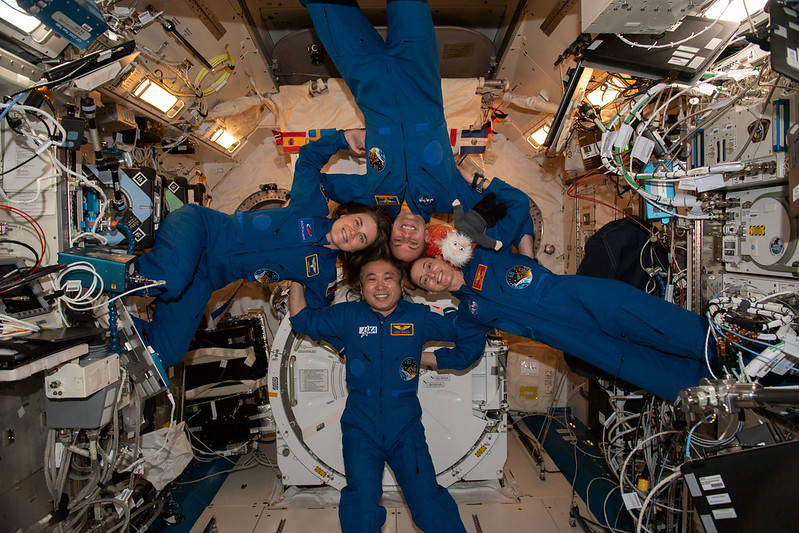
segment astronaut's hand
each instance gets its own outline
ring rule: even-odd
[[[437,370],[437,359],[434,352],[429,351],[425,351],[421,353],[420,364],[421,368],[428,369]]]
[[[349,129],[344,131],[344,135],[351,151],[358,155],[365,155],[365,139],[366,133],[365,129]]]

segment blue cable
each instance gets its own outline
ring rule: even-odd
[[[15,96],[7,106],[0,114],[0,122],[17,102],[18,103],[21,98],[26,95],[28,91],[25,91]]]
[[[110,353],[117,353],[119,349],[119,340],[117,322],[117,316],[116,301],[110,301],[108,304],[108,318],[110,335],[109,344]]]
[[[668,461],[669,453],[667,452],[665,456],[655,483],[653,487],[657,485],[660,481],[666,462]],[[652,510],[655,505],[651,505],[647,514],[647,519],[644,527],[648,526]]]
[[[130,227],[126,224],[121,222],[116,222],[116,229],[124,233],[127,239],[127,254],[134,254],[136,242],[135,237]]]
[[[732,342],[733,345],[742,349],[752,354],[756,357],[767,361],[772,362],[785,367],[791,370],[799,372],[799,368],[797,368],[786,363],[779,361],[774,358],[770,358],[759,353],[744,346],[738,343]],[[772,344],[768,346],[773,346]]]
[[[773,346],[765,341],[744,336],[737,332],[731,329],[716,323],[711,319],[709,317],[709,321],[714,327],[717,331],[722,330],[731,333],[744,340],[760,344],[766,346]]]
[[[689,430],[686,443],[686,455],[685,453],[686,458],[690,458],[690,444],[693,432],[697,429],[698,426],[705,422],[709,417],[705,417],[699,421]]]

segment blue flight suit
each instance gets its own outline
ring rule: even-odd
[[[465,322],[496,328],[536,340],[573,355],[607,372],[668,400],[675,400],[680,389],[696,385],[701,378],[709,376],[704,361],[704,349],[707,324],[701,316],[615,280],[573,275],[557,275],[527,257],[503,255],[477,248],[470,262],[462,268],[465,285],[453,293],[459,300],[459,314]]]
[[[324,246],[328,243],[326,236],[335,221],[327,218],[328,205],[319,188],[320,169],[340,147],[340,143],[311,143],[302,147],[295,169],[302,187],[292,188],[289,207],[254,210],[231,215],[195,205],[186,205],[167,216],[158,231],[152,250],[137,259],[139,273],[147,278],[166,281],[166,287],[152,292],[157,295],[152,321],[141,328],[149,342],[159,355],[165,368],[174,365],[183,358],[199,325],[212,292],[242,278],[268,283],[284,280],[295,280],[306,286],[307,302],[312,307],[327,306],[332,299],[337,275],[336,264],[338,251]]]
[[[425,532],[465,532],[456,504],[447,490],[436,483],[436,475],[424,436],[424,429],[420,419],[422,411],[417,395],[419,363],[423,344],[432,340],[450,341],[458,337],[459,321],[455,312],[440,316],[424,305],[401,300],[394,311],[385,317],[372,309],[363,301],[342,303],[323,309],[306,308],[290,319],[294,330],[317,340],[326,340],[344,344],[346,357],[346,381],[349,393],[341,420],[344,463],[347,483],[341,494],[339,516],[343,532],[379,532],[386,518],[386,511],[379,503],[382,493],[382,478],[385,461],[390,465],[401,487],[415,523]],[[466,369],[478,359],[485,343],[485,328],[473,328],[466,340],[469,345],[479,344],[481,350],[466,353],[458,347],[436,349],[438,368]]]
[[[428,221],[433,213],[451,213],[454,199],[459,199],[466,210],[471,209],[482,196],[464,181],[455,163],[444,113],[437,45],[429,7],[424,0],[389,0],[387,4],[388,34],[385,41],[375,30],[355,3],[344,1],[329,2],[304,2],[314,23],[315,30],[348,86],[363,114],[366,127],[367,172],[365,176],[350,174],[328,174],[322,179],[326,192],[335,202],[355,201],[369,205],[383,206],[396,216],[404,199],[412,211]],[[485,192],[496,192],[499,200],[508,204],[508,214],[486,233],[506,244],[517,245],[524,234],[534,235],[529,209],[529,197],[521,191],[495,178]]]

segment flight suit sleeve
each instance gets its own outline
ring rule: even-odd
[[[305,297],[307,306],[311,308],[323,308],[329,306],[333,298],[333,294],[326,295],[326,287],[324,287],[320,284],[310,284],[306,286]]]
[[[312,213],[327,213],[327,199],[320,189],[320,185],[325,185],[325,174],[320,171],[328,162],[331,157],[340,150],[349,148],[341,131],[336,131],[301,147],[299,153],[299,158],[295,164],[294,175],[290,192],[291,201],[294,206],[299,205],[308,206]]]
[[[509,245],[517,246],[524,235],[529,234],[535,238],[534,228],[530,212],[530,199],[528,195],[519,189],[510,185],[495,176],[483,194],[494,192],[497,196],[497,201],[505,203],[508,207],[506,215],[492,228],[488,228],[487,234],[504,242]],[[506,248],[510,251],[510,246]],[[512,236],[512,240],[508,241]]]
[[[455,346],[451,348],[440,348],[434,351],[438,369],[446,369],[463,370],[470,367],[482,355],[485,344],[485,335],[488,329],[470,320],[463,319],[461,313],[455,312],[450,312],[442,316],[430,311],[430,316],[426,319],[429,335],[428,340],[454,341]]]
[[[289,319],[292,327],[296,332],[306,335],[316,341],[326,341],[338,348],[342,347],[344,339],[339,335],[344,329],[340,317],[345,316],[347,313],[340,308],[340,304],[335,306],[317,309],[306,307]]]

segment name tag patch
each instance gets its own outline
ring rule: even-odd
[[[483,285],[485,276],[487,270],[487,266],[483,264],[479,264],[475,274],[475,276],[471,287],[477,290],[482,290]]]
[[[319,274],[318,254],[313,254],[305,257],[306,275],[308,278],[313,277]]]
[[[390,336],[414,336],[414,323],[390,323]]]
[[[400,205],[399,201],[397,196],[387,195],[374,195],[376,205],[381,206],[395,206]]]

